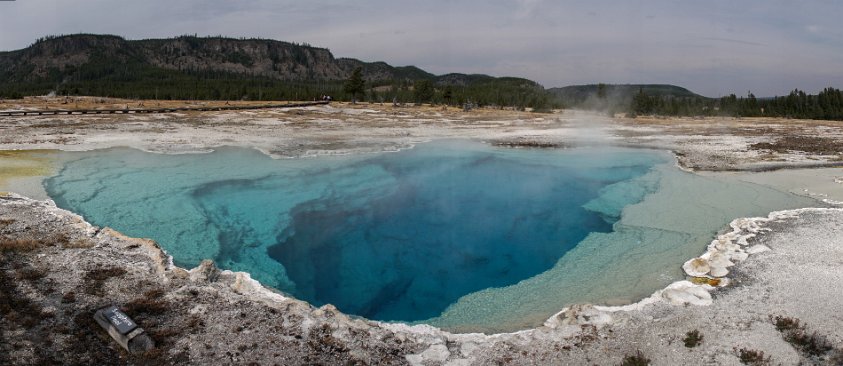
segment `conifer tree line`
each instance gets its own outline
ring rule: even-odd
[[[803,91],[795,89],[786,96],[758,99],[753,93],[749,92],[746,97],[738,97],[733,94],[720,98],[680,98],[665,96],[649,96],[641,89],[633,98],[627,112],[631,115],[698,116],[770,117],[780,117],[785,118],[808,119],[843,120],[843,91],[829,87],[824,89],[815,95],[808,94]]]
[[[0,84],[0,98],[11,99],[54,93],[58,95],[77,95],[137,99],[174,100],[248,100],[252,101],[293,100],[313,100],[329,94],[334,100],[382,103],[425,103],[459,105],[470,103],[480,106],[494,106],[548,110],[561,107],[558,102],[554,102],[542,86],[529,80],[518,78],[478,76],[465,76],[468,81],[455,85],[435,79],[369,80],[359,67],[347,80],[280,80],[263,76],[206,70],[174,70],[161,68],[140,62],[117,63],[107,59],[92,57],[92,61],[78,67],[69,66],[63,70],[53,69],[44,77],[36,79],[6,75],[0,69],[0,80],[11,80]],[[29,70],[18,70],[25,75]]]
[[[631,115],[773,117],[843,120],[843,98],[840,90],[829,87],[814,95],[796,89],[786,96],[770,98],[757,98],[751,92],[739,97],[733,94],[723,98],[707,98],[692,93],[683,88],[667,85],[645,85],[636,92],[633,85],[614,85],[598,84],[573,94],[559,94],[532,81],[521,78],[455,74],[436,76],[413,67],[394,68],[384,63],[380,68],[391,70],[392,80],[384,79],[383,72],[372,71],[372,64],[361,63],[366,67],[357,67],[346,80],[324,80],[309,76],[302,79],[286,80],[257,73],[200,69],[189,63],[173,68],[158,67],[127,47],[108,49],[93,47],[87,62],[81,65],[69,63],[61,68],[36,69],[36,65],[23,61],[24,50],[0,54],[0,98],[11,99],[35,95],[78,95],[138,99],[169,100],[234,100],[267,101],[313,100],[329,94],[333,100],[384,103],[412,103],[506,107],[544,111],[568,107],[620,112]],[[55,42],[55,52],[61,53],[68,49],[85,48],[90,37],[102,40],[122,40],[114,36],[79,35],[40,39],[34,46]],[[236,50],[214,51],[227,64],[250,66],[254,61],[246,54]],[[310,61],[303,46],[292,44],[290,57],[311,76]],[[177,39],[188,44],[191,50],[199,47],[202,43],[223,38],[184,36]],[[269,57],[275,66],[281,56],[273,54]],[[162,51],[165,58],[176,56]]]

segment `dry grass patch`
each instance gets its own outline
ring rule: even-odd
[[[62,243],[62,247],[66,249],[88,249],[93,247],[97,244],[94,241],[88,238],[81,238],[83,239],[78,239],[67,241],[66,243]]]
[[[36,239],[30,238],[0,238],[0,252],[26,252],[33,251],[41,247],[42,243]]]

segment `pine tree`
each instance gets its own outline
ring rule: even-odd
[[[344,91],[352,96],[352,102],[356,103],[357,99],[357,95],[362,95],[364,91],[365,86],[365,82],[362,76],[362,67],[358,67],[353,70],[352,74],[349,78],[344,85]]]
[[[605,99],[607,96],[607,88],[606,84],[600,83],[597,86],[597,90],[596,94],[599,99]]]
[[[451,85],[447,85],[444,90],[443,94],[443,98],[444,100],[447,105],[451,105],[451,101],[453,97],[453,92],[452,87]]]
[[[416,80],[414,84],[414,96],[417,103],[425,103],[430,102],[434,95],[434,91],[433,84],[430,80]]]
[[[650,99],[647,95],[643,90],[644,89],[639,89],[639,91],[633,98],[632,106],[632,110],[635,115],[640,115],[652,113],[652,109],[650,105]]]

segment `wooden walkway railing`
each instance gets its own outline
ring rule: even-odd
[[[59,109],[55,110],[24,110],[0,111],[0,117],[5,116],[32,116],[55,115],[74,115],[97,114],[135,114],[158,113],[167,113],[189,111],[215,111],[248,110],[302,107],[330,104],[329,101],[317,101],[310,102],[279,104],[275,104],[248,106],[220,106],[198,107],[159,108],[121,109],[69,109],[63,110]]]

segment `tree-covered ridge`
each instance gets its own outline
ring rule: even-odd
[[[729,96],[716,99],[712,98],[678,98],[649,95],[642,88],[635,96],[627,111],[633,115],[703,116],[768,117],[776,117],[810,119],[843,120],[843,94],[841,90],[829,87],[824,89],[814,96],[799,90],[794,90],[786,96],[758,99],[750,91],[746,97],[738,97],[733,94]]]
[[[641,90],[650,95],[655,96],[686,97],[702,97],[685,88],[678,86],[666,84],[589,84],[585,85],[575,85],[557,88],[551,88],[547,90],[567,104],[574,106],[581,104],[594,97],[613,98],[629,99]]]
[[[496,78],[484,75],[449,74],[438,77],[413,66],[395,67],[382,62],[367,62],[346,58],[335,58],[328,49],[266,39],[237,39],[222,37],[183,36],[167,39],[126,40],[118,36],[77,34],[42,38],[25,49],[0,53],[0,97],[8,98],[49,93],[155,99],[226,99],[271,100],[310,99],[325,95],[341,100],[350,100],[356,95],[360,100],[377,101],[418,102],[419,98],[413,87],[417,81],[427,81],[429,86],[421,96],[425,102],[466,102],[523,107],[549,108],[550,101],[543,87],[529,80],[516,78]],[[359,68],[366,87],[363,91],[344,89],[345,81]]]
[[[814,95],[798,90],[792,91],[789,95],[770,98],[758,98],[750,92],[744,97],[739,97],[733,94],[720,98],[710,98],[699,95],[681,87],[663,84],[631,84],[625,85],[591,84],[548,89],[555,101],[567,107],[602,111],[610,113],[625,113],[630,116],[645,115],[678,116],[780,117],[785,118],[843,120],[843,97],[840,90],[829,87]]]
[[[631,103],[634,96],[641,90],[645,91],[648,95],[673,98],[701,98],[701,96],[679,86],[664,84],[604,84],[575,85],[558,88],[552,88],[548,90],[557,102],[569,108],[610,111],[625,111]]]

